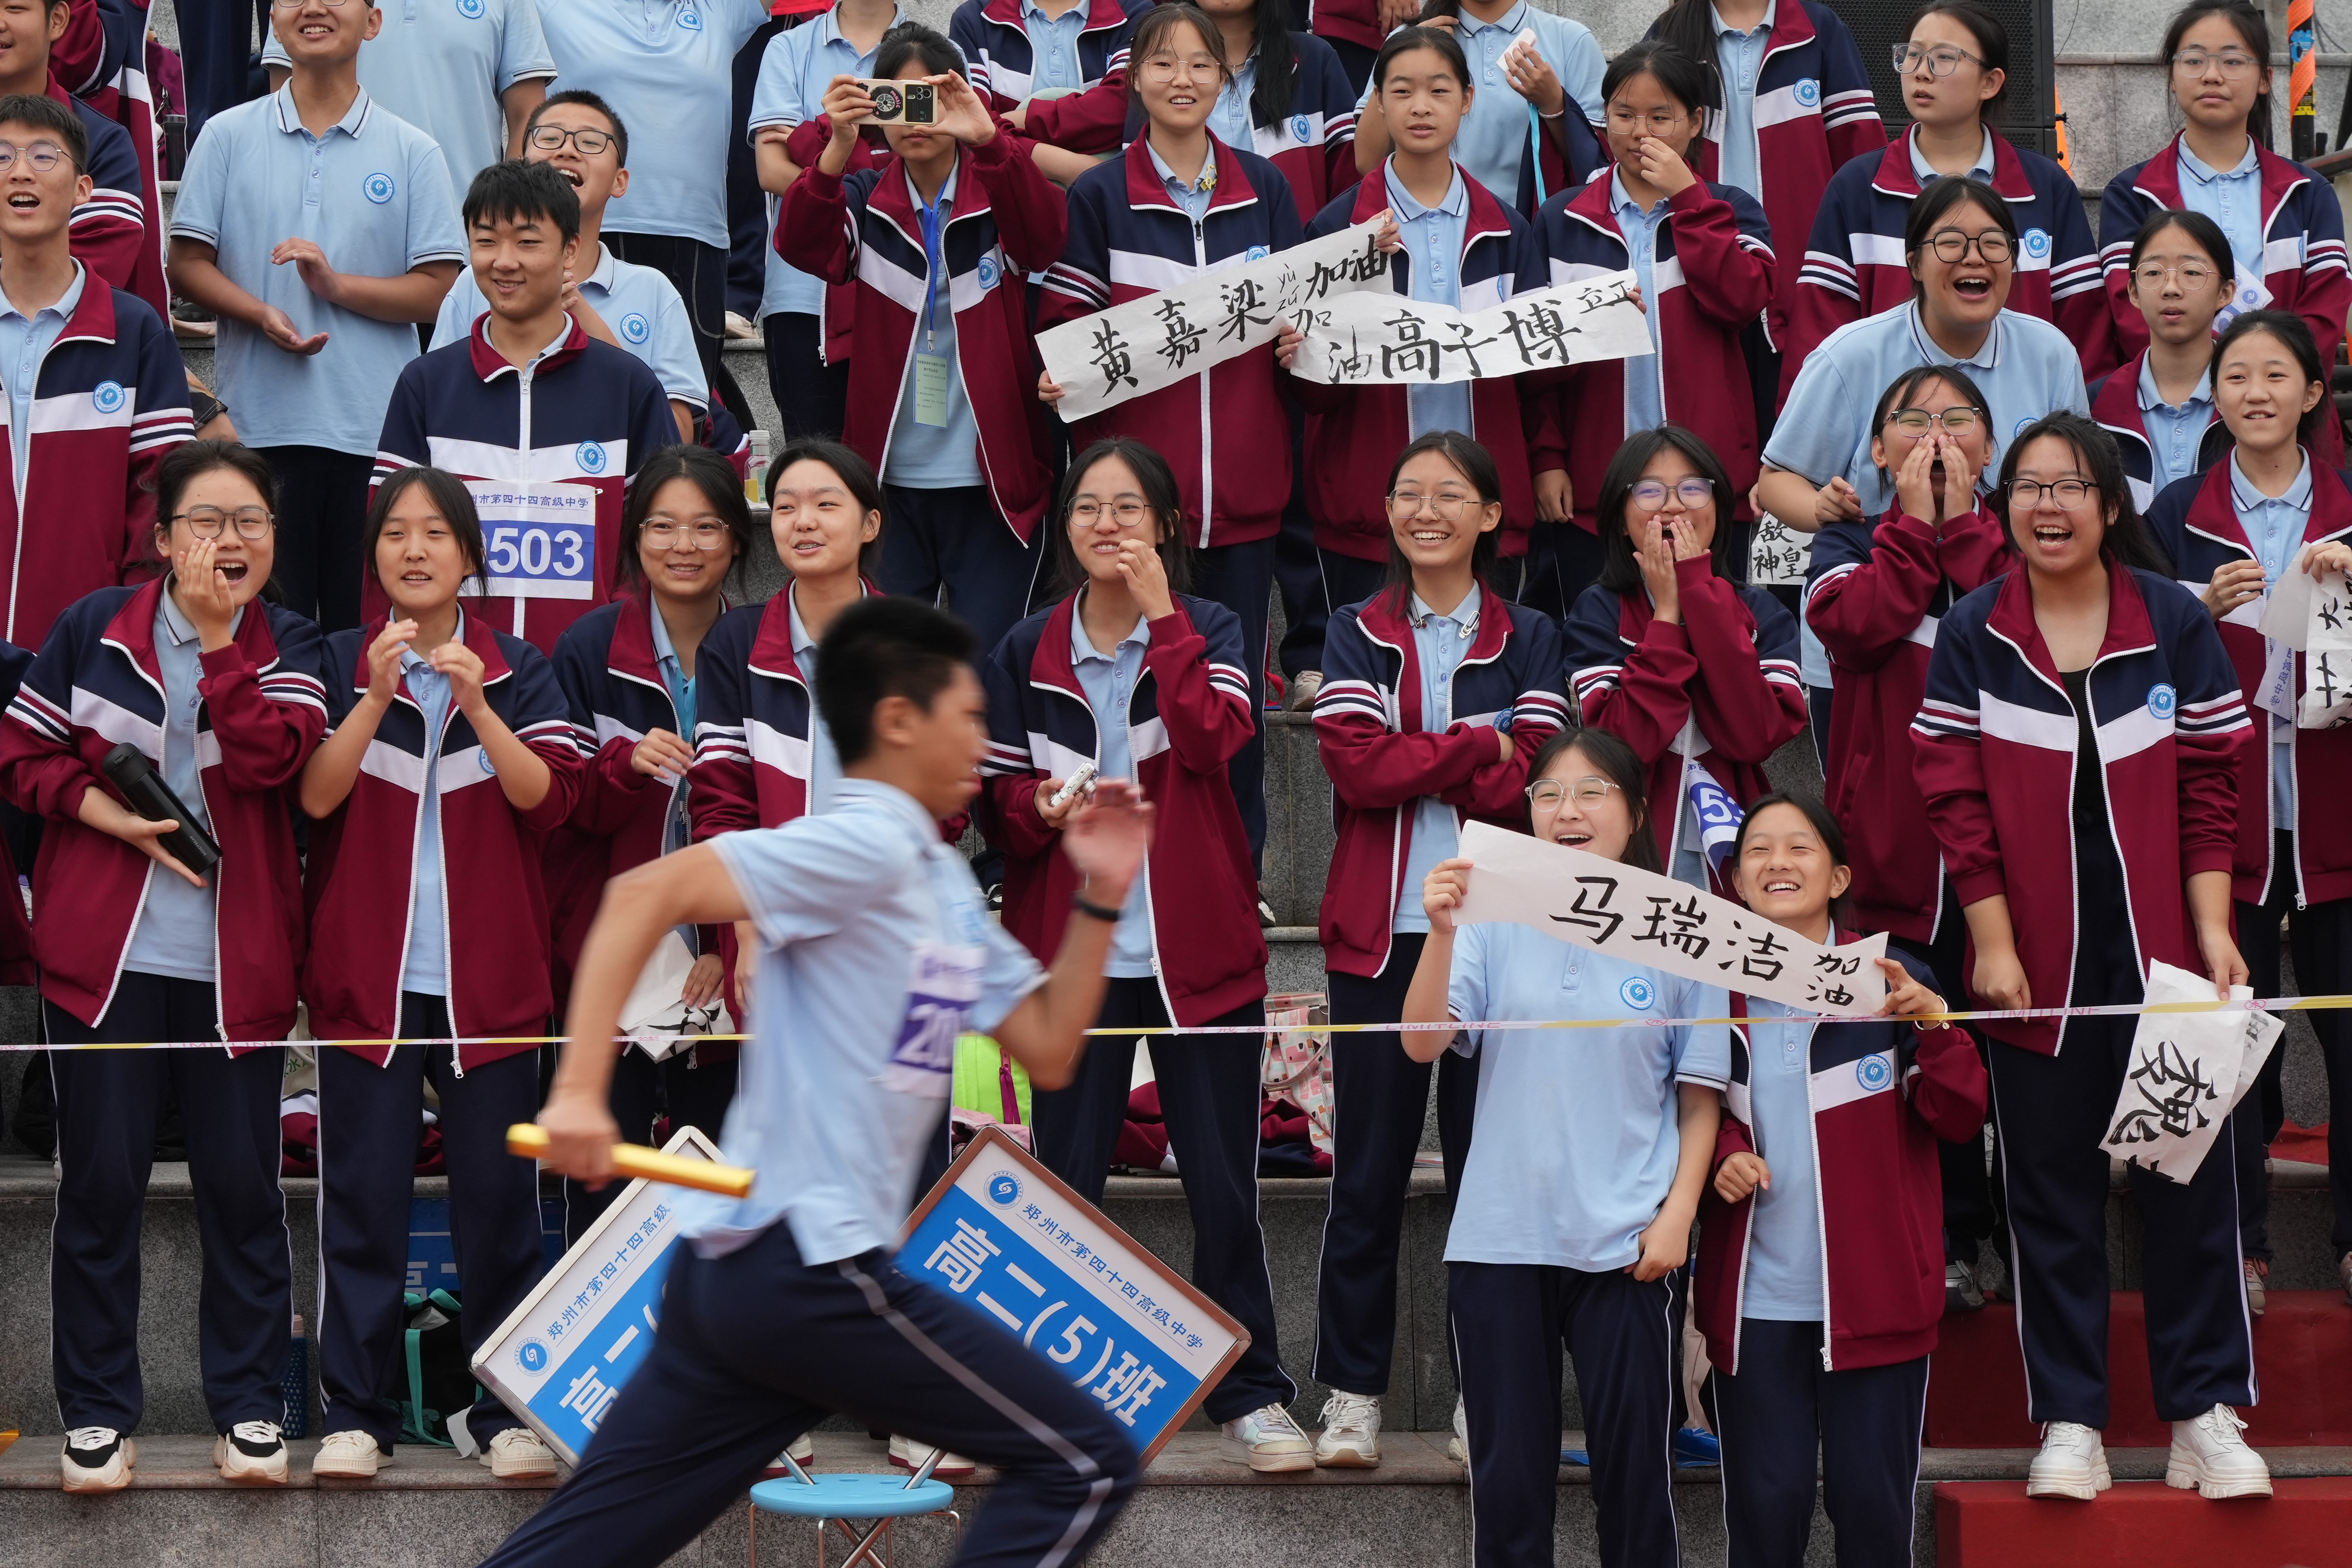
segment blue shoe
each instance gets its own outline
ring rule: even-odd
[[[1696,1428],[1683,1428],[1674,1435],[1671,1450],[1676,1468],[1710,1468],[1720,1465],[1719,1441],[1712,1435]],[[1591,1463],[1588,1450],[1580,1448],[1562,1448],[1560,1455],[1560,1463],[1590,1469]]]

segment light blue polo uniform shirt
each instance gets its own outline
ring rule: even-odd
[[[680,1197],[682,1232],[705,1258],[738,1250],[776,1222],[786,1222],[804,1264],[815,1265],[890,1247],[908,1211],[923,1146],[937,1132],[950,1089],[954,1039],[962,1030],[990,1032],[1045,978],[1036,960],[990,915],[966,860],[939,839],[939,826],[911,796],[877,780],[845,779],[832,812],[710,841],[743,900],[761,938],[754,1029],[721,1139],[725,1159],[757,1172],[748,1197],[688,1193]]]
[[[505,157],[509,136],[501,95],[520,82],[554,78],[557,70],[541,32],[538,0],[383,0],[379,35],[362,44],[358,59],[359,80],[382,107],[426,132],[440,146],[453,193],[459,205],[475,174]],[[263,65],[286,69],[291,62],[266,22]],[[552,0],[567,6],[579,0]]]
[[[5,386],[9,401],[9,431],[16,497],[26,496],[34,423],[34,411],[41,366],[63,333],[82,297],[87,277],[86,267],[77,259],[72,281],[56,301],[36,309],[29,319],[0,293],[0,386]]]
[[[1423,207],[1396,177],[1392,161],[1382,166],[1390,208],[1410,257],[1411,298],[1461,308],[1460,264],[1465,240],[1467,206],[1466,185],[1460,166],[1454,166],[1449,189],[1436,207]],[[1473,434],[1472,382],[1407,385],[1410,435],[1414,438],[1440,429]]]
[[[1770,1187],[1753,1194],[1746,1276],[1740,1309],[1744,1318],[1814,1322],[1826,1318],[1822,1228],[1810,1095],[1811,1023],[1773,1022],[1749,1024],[1751,1133],[1770,1173]],[[1754,1018],[1784,1019],[1792,1009],[1766,998],[1748,997],[1746,1011]]]
[[[1197,178],[1189,183],[1179,177],[1147,139],[1147,152],[1162,187],[1196,225],[1202,221],[1213,197],[1217,169],[1213,144],[1207,150],[1202,166]]]
[[[1442,735],[1455,722],[1452,707],[1453,679],[1475,636],[1484,595],[1475,582],[1451,614],[1437,614],[1415,593],[1409,598],[1415,654],[1421,675],[1422,731]],[[1453,857],[1458,850],[1458,822],[1454,808],[1435,797],[1423,796],[1413,801],[1406,866],[1392,920],[1392,933],[1426,933],[1430,927],[1420,893],[1431,871],[1442,861]]]
[[[1095,718],[1099,741],[1098,777],[1135,779],[1129,724],[1133,695],[1141,675],[1150,641],[1149,622],[1141,616],[1109,655],[1097,650],[1085,631],[1082,615],[1073,613],[1070,652],[1077,679]],[[1147,872],[1136,877],[1122,905],[1103,973],[1113,978],[1150,978],[1154,973],[1154,955]]]
[[[921,216],[926,209],[910,176],[901,172],[916,213],[917,238],[926,248],[928,300],[918,306],[882,477],[888,484],[912,488],[940,489],[982,486],[984,479],[979,462],[977,424],[958,358],[955,314],[943,251],[961,165],[950,171],[932,209],[937,218],[926,226]],[[946,404],[940,424],[925,424],[919,417],[919,360],[925,355],[940,355],[947,366]]]
[[[391,278],[431,261],[467,262],[468,250],[441,152],[426,133],[374,104],[363,87],[341,121],[318,138],[301,127],[289,85],[278,93],[214,114],[192,150],[172,216],[170,235],[212,245],[228,278],[260,300],[286,311],[300,333],[331,335],[320,352],[305,356],[281,350],[255,328],[224,318],[217,327],[215,361],[219,396],[234,409],[241,440],[252,446],[311,445],[368,457],[376,453],[393,384],[419,347],[413,324],[383,321],[330,304],[310,291],[294,265],[274,266],[269,254],[289,237],[314,240],[338,272]]]
[[[1240,68],[1225,81],[1212,110],[1208,128],[1215,137],[1229,146],[1255,152],[1255,148],[1251,103],[1258,65],[1258,52],[1254,48]]]
[[[769,18],[763,0],[557,0],[541,16],[547,44],[558,68],[555,89],[587,89],[602,94],[631,131],[630,189],[607,205],[606,231],[679,236],[724,250],[729,246],[725,183],[731,114],[733,57]]]
[[[1087,0],[1076,0],[1058,16],[1049,16],[1035,0],[1023,0],[1020,23],[1033,50],[1032,89],[1066,91],[1082,87],[1084,80],[1077,47],[1090,7]]]
[[[1654,350],[1649,354],[1628,358],[1623,364],[1624,423],[1627,432],[1651,429],[1664,423],[1661,357],[1656,352],[1658,314],[1653,285],[1657,230],[1670,208],[1669,199],[1663,197],[1646,211],[1631,197],[1617,169],[1612,167],[1610,178],[1610,197],[1612,215],[1629,253],[1629,258],[1645,302],[1652,307],[1643,315]]]
[[[1477,1058],[1476,1127],[1444,1251],[1445,1260],[1562,1267],[1592,1272],[1620,1270],[1639,1260],[1641,1234],[1664,1205],[1679,1160],[1678,1082],[1724,1087],[1731,1061],[1727,1025],[1476,1031],[1452,1048]],[[1727,992],[1551,938],[1527,926],[1504,923],[1465,925],[1456,936],[1447,1002],[1453,1018],[1468,1021],[1634,1017],[1724,1017]]]
[[[205,874],[207,885],[200,890],[158,862],[149,862],[144,896],[122,964],[125,970],[211,984],[216,977],[215,930],[218,869]],[[202,701],[200,633],[175,601],[168,584],[160,598],[153,623],[154,646],[164,689],[165,718],[160,771],[197,825],[209,835],[213,829],[201,782],[196,720]],[[243,607],[232,618],[232,632],[242,622]]]
[[[677,735],[691,737],[697,729],[696,681],[686,674],[656,601],[649,594],[646,601],[655,662],[678,721]],[[662,852],[666,854],[684,846],[689,839],[686,790],[682,786],[674,788],[672,808],[666,828]],[[696,946],[695,937],[688,936],[689,950]]]
[[[411,649],[402,653],[402,674],[408,693],[423,714],[426,742],[422,771],[425,784],[415,838],[408,946],[400,983],[403,991],[439,997],[447,996],[447,930],[437,778],[441,763],[444,734],[455,696],[449,679]],[[463,638],[462,610],[456,637]]]
[[[2197,472],[2198,456],[2205,433],[2218,415],[2212,398],[2210,365],[2189,397],[2177,405],[2164,402],[2150,364],[2144,356],[2136,392],[2151,455],[2151,493],[2159,495],[2168,485]]]
[[[2239,163],[2228,171],[2216,171],[2195,155],[2183,137],[2177,143],[2183,207],[2208,216],[2221,229],[2241,275],[2259,278],[2264,275],[2264,223],[2258,152],[2250,136]]]
[[[793,588],[786,588],[789,628],[795,664],[810,693],[809,721],[810,771],[806,788],[807,813],[815,814],[829,810],[836,786],[842,775],[838,751],[814,698],[818,662],[818,638],[810,632],[800,617]]]
[[[764,49],[747,122],[748,135],[756,143],[761,131],[772,126],[788,131],[821,114],[824,93],[835,76],[872,77],[878,47],[861,53],[838,29],[837,6],[820,16],[773,36]],[[824,284],[814,277],[792,267],[776,255],[772,244],[762,244],[765,268],[761,316],[781,313],[817,315],[822,308]],[[772,235],[782,199],[770,193],[766,209],[767,234]],[[1086,6],[1083,0],[1070,14],[1082,27]],[[902,8],[894,10],[891,26],[908,19]]]
[[[1923,187],[1941,175],[1920,151],[1916,125],[1905,137],[1914,174]],[[1990,184],[1994,168],[1994,151],[1991,132],[1988,130],[1984,132],[1978,156],[1965,177]]]
[[[1778,11],[1775,0],[1756,27],[1743,33],[1728,26],[1715,6],[1709,5],[1710,26],[1717,37],[1717,65],[1726,99],[1719,127],[1717,181],[1742,190],[1761,202],[1760,154],[1754,110],[1755,90]]]
[[[2265,582],[2273,591],[2283,580],[2301,549],[2312,506],[2313,480],[2310,456],[2305,452],[2297,476],[2282,497],[2266,497],[2244,476],[2234,451],[2228,460],[2232,504],[2238,519],[2263,570]],[[2295,822],[2295,783],[2293,758],[2294,721],[2253,704],[2269,720],[2273,830],[2291,828]]]
[[[674,284],[656,268],[623,260],[600,240],[593,271],[578,284],[582,298],[608,326],[624,347],[655,371],[667,396],[700,410],[708,406],[709,393],[688,313]],[[463,269],[445,298],[434,329],[433,347],[436,349],[465,340],[488,307],[469,266]]]

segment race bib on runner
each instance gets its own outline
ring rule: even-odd
[[[579,483],[468,480],[466,485],[475,502],[483,532],[488,592],[493,595],[588,601],[594,597],[596,490]]]
[[[979,994],[984,953],[979,944],[919,943],[913,954],[906,1010],[882,1083],[896,1092],[933,1099],[946,1098],[951,1091],[955,1045]]]

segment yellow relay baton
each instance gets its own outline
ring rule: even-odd
[[[748,1196],[755,1177],[752,1170],[666,1153],[642,1145],[617,1143],[613,1149],[614,1172],[617,1176],[698,1189],[740,1198]],[[550,1143],[545,1130],[533,1123],[510,1124],[506,1140],[510,1154],[537,1159],[544,1156]]]

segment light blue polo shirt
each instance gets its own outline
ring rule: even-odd
[[[812,815],[829,810],[842,771],[838,752],[814,699],[818,658],[818,639],[805,627],[797,610],[795,588],[786,589],[790,634],[795,664],[811,695],[808,722],[809,729],[810,769],[806,790],[807,812]]]
[[[1097,650],[1085,631],[1082,614],[1073,613],[1070,652],[1076,677],[1095,718],[1099,742],[1097,771],[1100,778],[1135,779],[1129,727],[1131,704],[1150,641],[1148,622],[1140,617],[1109,655]],[[1103,973],[1110,978],[1149,978],[1154,974],[1154,945],[1147,888],[1148,872],[1135,879],[1122,905]]]
[[[1482,602],[1482,591],[1475,583],[1450,615],[1436,614],[1415,592],[1410,600],[1415,653],[1421,674],[1422,731],[1428,734],[1444,734],[1455,720],[1452,706],[1453,679],[1475,636]],[[1407,862],[1392,921],[1391,931],[1426,933],[1430,927],[1420,893],[1431,871],[1442,861],[1454,856],[1458,847],[1458,821],[1454,808],[1434,797],[1423,796],[1413,800]]]
[[[2217,416],[2212,398],[2210,365],[2190,394],[2178,405],[2164,402],[2149,361],[2144,356],[2136,392],[2152,456],[2151,494],[2160,494],[2168,484],[2198,472],[2198,457],[2205,433]]]
[[[674,235],[724,249],[729,246],[725,189],[733,57],[769,18],[763,0],[558,0],[541,16],[546,40],[558,69],[555,89],[591,89],[603,96],[631,131],[630,189],[607,205],[606,231]]]
[[[206,873],[207,885],[200,890],[158,862],[149,862],[144,896],[122,964],[126,970],[210,984],[216,978],[216,906],[218,870]],[[206,834],[214,831],[201,781],[196,720],[202,702],[201,635],[179,606],[167,584],[160,598],[153,622],[154,647],[164,688],[165,719],[160,768],[167,785]],[[232,618],[232,632],[242,621],[243,607]]]
[[[78,259],[72,280],[58,299],[37,309],[29,319],[0,293],[0,386],[5,386],[9,402],[9,431],[16,497],[26,496],[34,424],[34,411],[41,366],[68,324],[81,298],[88,272]]]
[[[747,122],[748,133],[755,143],[761,129],[775,127],[788,131],[821,114],[824,93],[835,76],[872,77],[878,47],[861,54],[838,30],[837,6],[820,16],[773,36],[764,49]],[[776,255],[772,244],[762,244],[765,271],[761,313],[819,314],[824,287],[818,278],[790,266]],[[782,199],[767,195],[768,235],[772,235]],[[1082,26],[1086,5],[1082,1],[1070,14]],[[904,9],[894,9],[891,26],[907,19]]]
[[[1396,176],[1392,159],[1382,166],[1390,208],[1410,257],[1411,298],[1420,301],[1461,307],[1460,265],[1466,235],[1467,187],[1459,165],[1454,166],[1447,193],[1436,207],[1423,207]],[[1410,435],[1414,438],[1440,429],[1473,434],[1472,382],[1407,385]]]
[[[2236,516],[2263,570],[2265,583],[2274,591],[2299,553],[2312,507],[2313,479],[2310,456],[2305,452],[2297,476],[2282,497],[2267,497],[2245,477],[2234,451],[2228,460],[2232,502]],[[2294,721],[2256,706],[2269,717],[2273,821],[2274,830],[2292,828],[2295,821],[2295,783],[2293,758]]]
[[[2221,229],[2241,275],[2259,278],[2264,275],[2264,223],[2258,152],[2250,136],[2241,160],[2229,171],[2216,171],[2195,155],[2183,136],[2177,143],[2183,207],[2208,216]]]
[[[1240,68],[1225,81],[1212,110],[1208,128],[1214,136],[1228,146],[1255,151],[1255,143],[1251,105],[1258,63],[1258,52],[1254,48]]]
[[[961,1029],[989,1033],[1045,977],[1034,957],[990,915],[966,860],[939,838],[939,825],[909,795],[877,780],[843,779],[833,812],[711,840],[761,936],[754,1030],[721,1139],[725,1159],[758,1173],[747,1198],[688,1193],[681,1197],[683,1233],[706,1258],[734,1251],[779,1221],[786,1222],[804,1264],[816,1265],[891,1246],[908,1210],[923,1145],[936,1134],[950,1092],[954,1038]]]
[[[1199,175],[1189,183],[1179,177],[1146,138],[1147,152],[1163,190],[1182,208],[1195,224],[1201,223],[1213,197],[1217,171],[1214,145],[1209,146]]]
[[[439,997],[447,996],[446,909],[440,824],[438,777],[444,736],[454,697],[450,680],[411,649],[402,653],[402,674],[407,691],[423,715],[425,737],[423,774],[425,782],[415,836],[409,937],[401,982],[403,991]],[[462,612],[457,637],[463,638]]]
[[[1058,16],[1049,16],[1035,0],[1022,0],[1021,23],[1033,51],[1032,89],[1071,90],[1085,85],[1077,47],[1090,7],[1087,0],[1076,0]]]
[[[1453,1047],[1477,1058],[1476,1127],[1444,1252],[1445,1260],[1554,1266],[1591,1271],[1618,1270],[1639,1260],[1641,1234],[1662,1208],[1679,1161],[1678,1082],[1722,1088],[1729,1075],[1728,1027],[1718,1025],[1485,1031]],[[1456,938],[1447,1000],[1452,1016],[1465,1021],[1636,1017],[1724,1017],[1726,991],[1593,952],[1516,924],[1484,924],[1463,927]]]
[[[583,300],[607,324],[622,345],[656,372],[667,395],[700,410],[708,405],[709,394],[688,316],[674,284],[656,268],[623,260],[599,240],[593,272],[578,284]],[[464,340],[488,307],[469,266],[461,272],[445,299],[434,328],[433,347],[436,349]]]
[[[459,205],[473,178],[482,168],[505,158],[508,141],[506,116],[499,96],[520,82],[554,78],[556,66],[541,34],[538,0],[383,0],[380,33],[361,46],[358,78],[380,106],[425,131],[441,147],[451,188]],[[291,65],[286,51],[265,22],[263,65],[284,69]],[[568,6],[579,0],[553,0]]]
[[[1662,197],[1645,211],[1629,195],[1619,171],[1612,167],[1609,181],[1612,216],[1629,252],[1629,258],[1648,308],[1643,317],[1654,350],[1650,354],[1627,358],[1623,364],[1624,426],[1628,433],[1654,428],[1664,423],[1661,358],[1654,350],[1658,339],[1658,308],[1653,285],[1657,230],[1669,210],[1670,199]]]
[[[1918,144],[1917,128],[1916,124],[1905,138],[1914,174],[1923,187],[1941,175],[1923,154]],[[1990,184],[1994,168],[1994,150],[1991,133],[1989,129],[1984,132],[1978,156],[1967,173],[1968,178]]]
[[[171,220],[171,235],[213,245],[227,278],[257,298],[285,311],[304,336],[326,331],[330,340],[316,355],[295,355],[274,346],[257,329],[224,318],[218,325],[215,359],[219,396],[234,409],[241,440],[253,446],[313,445],[366,457],[376,453],[392,387],[419,345],[413,324],[378,320],[321,300],[302,281],[296,266],[271,263],[273,248],[289,237],[314,240],[338,272],[392,278],[430,261],[467,262],[468,250],[441,152],[427,134],[374,104],[362,87],[341,120],[319,138],[301,127],[288,83],[278,93],[214,114],[192,150]]]
[[[1738,187],[1761,202],[1760,154],[1754,109],[1755,90],[1777,13],[1776,0],[1755,27],[1743,33],[1728,26],[1714,5],[1709,7],[1710,25],[1717,37],[1717,65],[1726,99],[1719,128],[1717,180],[1722,183]]]
[[[683,737],[695,735],[697,725],[695,678],[686,674],[656,600],[648,593],[646,605],[656,664],[679,725],[676,732]],[[672,788],[672,807],[666,824],[662,853],[671,853],[689,841],[689,825],[687,810],[687,789],[682,782]],[[698,946],[694,935],[686,936],[690,951]]]
[[[1753,1194],[1746,1277],[1740,1309],[1743,1318],[1813,1322],[1826,1318],[1821,1218],[1810,1094],[1811,1023],[1773,1022],[1749,1025],[1751,1126],[1758,1150],[1770,1171],[1770,1188]],[[1748,997],[1746,1011],[1755,1018],[1782,1018],[1793,1010],[1766,998]]]
[[[887,484],[912,488],[939,489],[982,486],[985,481],[979,463],[977,424],[958,358],[955,314],[943,251],[961,165],[950,171],[933,207],[937,218],[927,233],[921,218],[925,206],[910,175],[902,172],[910,203],[916,210],[916,239],[926,246],[928,300],[918,304],[882,477]],[[918,416],[919,358],[934,354],[944,360],[948,375],[943,424],[925,424]]]

